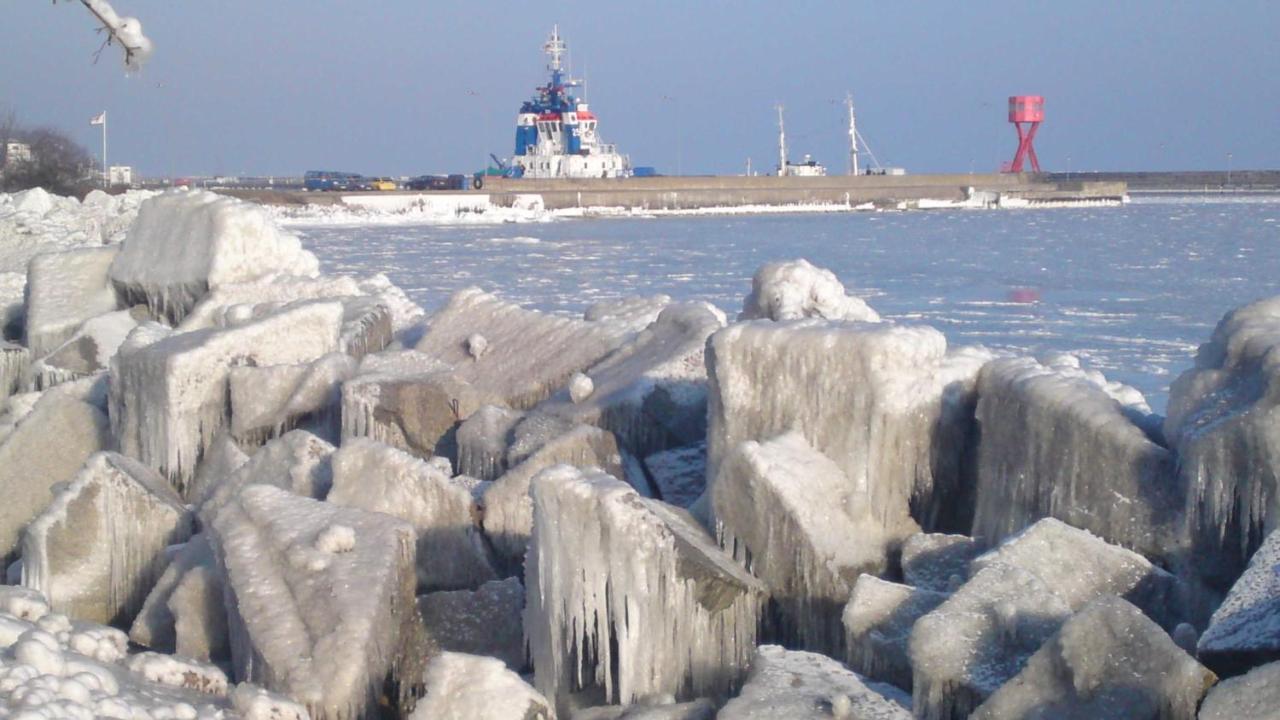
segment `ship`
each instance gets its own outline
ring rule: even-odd
[[[536,94],[522,105],[517,116],[514,153],[509,172],[512,177],[537,178],[615,178],[630,177],[633,173],[629,157],[619,153],[614,145],[604,143],[599,135],[598,119],[585,100],[575,94],[583,85],[582,81],[571,77],[562,66],[567,47],[556,25],[543,48],[550,59],[547,68],[551,76],[547,85],[536,88]]]

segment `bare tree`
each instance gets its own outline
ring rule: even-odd
[[[89,188],[95,164],[89,152],[62,132],[47,127],[33,130],[15,129],[9,138],[26,143],[30,150],[30,159],[20,163],[11,164],[6,169],[0,190],[10,192],[36,187],[41,187],[51,193],[63,195],[80,195]]]
[[[150,55],[153,47],[151,41],[143,34],[141,22],[137,18],[120,16],[107,0],[78,0],[95,17],[100,26],[100,32],[105,32],[107,36],[102,46],[95,55],[95,61],[105,47],[115,44],[122,48],[126,67],[132,70],[138,70]],[[59,1],[53,0],[55,4]]]

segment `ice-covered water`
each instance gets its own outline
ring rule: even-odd
[[[630,295],[664,293],[678,299],[706,299],[735,315],[750,290],[753,271],[766,261],[802,257],[834,271],[843,283],[890,320],[931,324],[945,332],[951,344],[976,343],[1024,352],[1072,352],[1112,378],[1141,388],[1158,412],[1164,408],[1169,382],[1192,363],[1194,352],[1224,312],[1248,301],[1277,293],[1276,273],[1280,270],[1280,195],[1139,198],[1127,206],[1072,209],[914,212],[574,219],[552,222],[485,225],[370,225],[355,227],[297,227],[307,247],[320,257],[324,272],[385,272],[424,308],[439,308],[453,290],[475,284],[537,309],[578,314],[591,303]]]

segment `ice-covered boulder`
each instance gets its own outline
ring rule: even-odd
[[[132,310],[124,310],[103,314],[87,320],[64,342],[31,364],[24,380],[24,386],[33,390],[44,390],[59,384],[89,376],[108,369],[111,359],[132,330],[138,325],[140,320],[146,321],[146,309],[140,306]]]
[[[416,612],[414,557],[416,534],[410,525],[398,519],[303,498],[273,486],[257,485],[246,487],[220,511],[212,524],[210,539],[226,575],[226,594],[234,672],[237,680],[250,680],[300,701],[317,720],[352,720],[374,714],[381,701],[407,710],[413,686],[421,676],[424,649],[421,624]],[[384,694],[388,688],[399,689],[389,697]]]
[[[1216,677],[1173,643],[1169,635],[1134,606],[1117,597],[1104,597],[1094,601],[1064,623],[1060,630],[1029,658],[1024,668],[995,692],[970,716],[976,720],[1022,720],[1026,718],[1112,718],[1128,720],[1195,720],[1197,707]]]
[[[910,697],[892,686],[867,680],[836,661],[815,653],[785,650],[776,645],[765,645],[757,649],[751,663],[751,672],[739,695],[727,703],[716,716],[718,720],[773,720],[781,717],[790,720],[822,720],[828,718],[855,720],[908,720],[912,717]]]
[[[344,353],[329,353],[309,363],[263,366],[239,366],[231,368],[228,383],[231,411],[230,434],[238,442],[247,447],[257,446],[292,429],[305,426],[335,443],[339,438],[341,390],[342,383],[355,375],[358,361]]]
[[[184,332],[219,327],[229,327],[241,323],[246,319],[296,301],[327,299],[346,299],[363,294],[356,279],[348,276],[321,276],[317,277],[292,277],[272,278],[268,281],[226,283],[210,290],[184,318],[177,329]]]
[[[118,454],[106,452],[93,455],[73,481],[57,492],[49,506],[26,527],[23,538],[23,584],[44,593],[53,609],[81,620],[127,626],[132,621],[167,563],[165,547],[186,541],[193,531],[194,518],[168,483],[153,470],[132,459]]]
[[[714,334],[709,342],[708,369],[710,380],[707,480],[714,486],[722,463],[743,441],[765,441],[791,429],[799,430],[813,447],[834,461],[859,495],[858,504],[871,509],[890,539],[903,539],[920,529],[911,516],[912,503],[926,508],[961,488],[959,462],[964,450],[951,442],[968,436],[967,430],[952,430],[950,424],[972,425],[957,408],[955,390],[970,382],[979,365],[970,354],[948,357],[944,336],[932,328],[806,320],[786,322],[756,321],[735,324]]]
[[[1178,472],[1188,491],[1185,508],[1196,572],[1219,592],[1228,589],[1265,536],[1280,527],[1280,389],[1280,296],[1236,308],[1222,317],[1208,342],[1200,345],[1194,368],[1183,373],[1171,386],[1164,432],[1178,456]]]
[[[367,370],[363,364],[357,375],[342,384],[342,436],[344,440],[360,437],[367,437],[422,457],[443,456],[456,463],[458,455],[456,436],[459,424],[483,404],[485,395],[481,389],[474,387],[457,373],[442,369],[428,358],[426,366],[408,363],[385,366],[376,365]]]
[[[266,211],[258,205],[204,191],[173,191],[145,200],[120,252],[110,266],[110,278],[124,306],[145,303],[155,315],[177,325],[212,287],[280,276],[312,277],[319,273],[317,258],[303,249],[297,236],[278,227]]]
[[[332,457],[335,450],[334,446],[320,438],[303,430],[294,430],[268,443],[256,451],[252,457],[209,486],[205,494],[190,496],[202,520],[207,523],[214,519],[222,507],[229,502],[246,486],[260,484],[278,487],[300,496],[320,500],[328,495],[333,483]]]
[[[889,545],[866,500],[833,462],[812,447],[800,433],[792,431],[763,443],[744,442],[724,460],[712,487],[711,504],[717,538],[721,546],[767,585],[772,601],[765,623],[767,639],[841,658],[845,651],[841,614],[860,573],[882,574],[888,566]]]
[[[751,293],[744,299],[743,310],[739,315],[739,320],[766,319],[778,321],[816,317],[831,320],[843,320],[863,322],[879,322],[881,317],[860,298],[847,294],[844,286],[830,270],[814,266],[804,258],[790,261],[767,263],[758,269],[753,277]]]
[[[52,501],[55,486],[73,479],[92,454],[112,447],[108,418],[92,396],[97,392],[91,379],[60,386],[43,393],[27,413],[0,443],[0,488],[4,489],[5,500],[0,505],[0,555],[6,565],[14,559],[19,548],[22,530]]]
[[[86,248],[38,255],[30,261],[27,271],[25,339],[34,357],[42,357],[68,340],[85,320],[117,310],[116,296],[108,276],[109,269],[119,250],[116,246]]]
[[[515,426],[526,416],[522,412],[492,405],[484,405],[471,414],[457,429],[456,436],[458,451],[458,471],[462,474],[488,481],[496,479],[508,469],[507,452],[515,437]]]
[[[1234,585],[1224,601],[1214,613],[1209,625],[1199,639],[1197,654],[1204,663],[1222,675],[1235,675],[1261,664],[1280,660],[1280,531],[1274,531],[1252,557],[1245,572]]]
[[[479,526],[479,510],[476,498],[479,482],[463,476],[452,477],[417,457],[369,439],[357,438],[341,446],[332,457],[333,485],[326,498],[329,503],[395,516],[412,524],[417,533],[417,573],[419,590],[427,592],[441,590],[474,589],[496,577],[487,544]]]
[[[428,661],[423,681],[426,691],[407,720],[551,720],[555,715],[547,699],[497,659],[447,651]]]
[[[29,348],[0,339],[0,405],[3,405],[7,398],[21,389],[21,385],[31,359]]]
[[[534,518],[534,503],[530,495],[530,489],[536,474],[559,463],[581,468],[598,468],[615,478],[630,479],[635,474],[634,463],[619,448],[615,437],[610,432],[583,425],[558,435],[506,472],[485,490],[482,498],[484,531],[492,543],[500,569],[506,574],[517,574],[524,560]]]
[[[583,393],[575,393],[576,383],[538,406],[538,412],[558,415],[576,422],[594,425],[614,432],[627,450],[639,456],[701,440],[706,434],[706,373],[704,355],[707,337],[723,326],[723,319],[704,303],[686,303],[667,306],[654,322],[617,350],[585,371],[590,389]]]
[[[129,632],[130,640],[145,647],[202,661],[230,659],[223,591],[222,575],[206,535],[200,532],[174,551],[172,559],[148,596]]]
[[[193,504],[198,504],[201,499],[208,498],[217,486],[249,460],[249,455],[243,451],[231,437],[229,432],[224,431],[214,440],[201,459],[188,489],[187,496]]]
[[[418,609],[425,627],[429,654],[447,651],[494,657],[505,663],[510,670],[519,671],[526,665],[522,614],[525,600],[524,588],[517,578],[508,578],[504,580],[486,582],[475,590],[444,591],[429,593],[418,598]]]
[[[657,501],[643,499],[629,485],[598,471],[585,471],[560,465],[540,473],[533,481],[534,525],[526,567],[527,599],[524,624],[535,672],[535,685],[564,712],[571,692],[596,688],[606,703],[629,704],[642,697],[665,693],[682,700],[724,695],[740,681],[754,647],[764,588],[724,553],[687,513]]]
[[[908,649],[912,670],[913,709],[917,718],[935,720],[965,717],[1025,665],[1027,659],[1070,617],[1072,609],[1035,574],[1017,566],[994,564],[980,570],[952,596],[916,622],[910,634]]]
[[[949,597],[948,593],[918,588],[886,581],[865,573],[858,578],[842,617],[845,632],[848,664],[856,672],[873,680],[887,682],[909,692],[912,687],[912,671],[908,654],[908,644],[911,631],[916,621],[939,606]]]
[[[950,592],[958,588],[968,576],[971,561],[983,552],[984,545],[970,536],[958,535],[920,533],[912,536],[903,544],[901,552],[901,563],[905,584],[923,589]]]
[[[1090,601],[1105,595],[1120,596],[1140,608],[1161,625],[1172,631],[1184,614],[1182,591],[1177,578],[1136,553],[1119,546],[1109,544],[1087,531],[1072,527],[1049,517],[1008,538],[971,562],[971,574],[994,565],[1015,566],[1035,574],[1073,611],[1077,611]]]
[[[589,321],[613,320],[628,323],[634,331],[638,332],[652,324],[663,310],[674,302],[670,296],[663,294],[650,296],[635,296],[597,302],[588,306],[583,313],[583,319]]]
[[[1041,518],[1052,517],[1092,532],[1106,540],[1157,558],[1177,554],[1182,530],[1183,489],[1175,481],[1173,458],[1167,449],[1153,441],[1135,419],[1134,412],[1115,398],[1115,392],[1083,371],[1067,365],[1045,366],[1030,358],[1008,358],[987,364],[980,373],[977,416],[981,434],[978,452],[977,506],[972,534],[991,544]]]
[[[705,441],[691,445],[666,450],[647,456],[643,461],[644,466],[652,480],[659,499],[679,507],[689,507],[702,495],[706,486],[706,463],[707,447]]]
[[[431,325],[415,348],[453,367],[460,378],[486,393],[487,400],[519,409],[527,409],[542,401],[564,385],[574,373],[586,370],[623,344],[633,333],[628,324],[610,320],[586,321],[546,314],[521,308],[473,287],[456,292],[442,310],[432,316]],[[468,349],[468,339],[477,335],[484,338],[486,349],[476,357]]]
[[[199,461],[218,433],[230,423],[228,379],[233,365],[277,365],[309,362],[338,349],[338,336],[343,310],[340,302],[310,301],[283,308],[268,317],[229,329],[210,329],[174,334],[155,324],[144,324],[132,332],[111,361],[110,414],[113,431],[122,453],[135,457],[166,475],[178,490],[185,494]]]
[[[668,697],[657,697],[642,700],[636,704],[624,706],[600,706],[574,711],[567,720],[713,720],[716,716],[716,706],[711,700],[705,699],[684,703],[670,702]]]
[[[1280,661],[1255,668],[1244,675],[1227,679],[1210,690],[1201,706],[1198,720],[1271,720],[1276,717],[1276,711],[1280,706]]]

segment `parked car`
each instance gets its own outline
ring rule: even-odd
[[[308,191],[339,191],[360,189],[354,186],[354,180],[362,177],[355,173],[332,171],[306,171],[304,178],[304,189]]]
[[[465,176],[458,174],[452,175],[423,175],[415,177],[405,183],[405,188],[411,190],[462,190],[465,186]]]
[[[395,191],[399,187],[397,182],[388,177],[379,177],[371,180],[371,189],[377,191]]]

